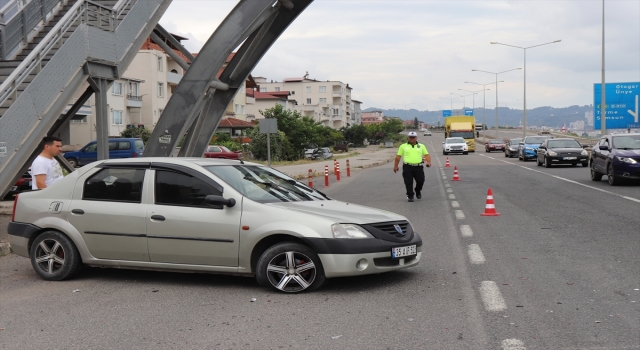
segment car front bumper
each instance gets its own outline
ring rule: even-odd
[[[451,153],[461,153],[468,152],[468,149],[452,149],[446,148],[445,147],[444,152]]]
[[[537,156],[536,150],[523,150],[522,154],[524,159],[529,159],[536,158]]]
[[[626,179],[633,179],[635,180],[640,179],[640,163],[631,164],[618,161],[614,161],[613,164],[614,175],[621,178]]]
[[[548,161],[549,161],[553,164],[569,164],[580,163],[584,163],[588,162],[588,155],[581,155],[579,156],[574,156],[570,157],[562,156],[547,156]],[[566,159],[568,158],[576,158],[574,159]]]

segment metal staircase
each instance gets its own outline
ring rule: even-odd
[[[171,0],[42,0],[20,1],[25,5],[20,9],[17,0],[12,0],[0,10],[0,198],[25,170],[39,152],[37,148],[42,137],[53,134],[74,115],[92,94],[96,93],[96,110],[98,141],[103,143],[102,152],[108,154],[107,137],[108,123],[106,97],[108,86],[124,72],[169,5]],[[70,99],[88,80],[90,86],[74,104],[66,114],[62,114]]]

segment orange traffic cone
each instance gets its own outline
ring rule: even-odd
[[[480,215],[483,216],[500,216],[500,213],[497,213],[495,207],[493,196],[491,188],[490,189],[489,187],[486,201],[485,212]]]
[[[446,157],[446,162],[445,167],[450,167],[449,157]]]
[[[453,176],[452,181],[460,181],[460,178],[458,173],[457,166],[454,167],[454,172]]]

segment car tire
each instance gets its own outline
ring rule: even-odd
[[[519,161],[523,161],[523,157],[520,156],[520,154],[518,154],[518,159]]]
[[[78,160],[74,158],[70,158],[68,159],[67,160],[67,161],[71,166],[75,168],[79,166],[78,161]]]
[[[262,254],[258,261],[256,268],[256,278],[259,283],[264,286],[271,287],[281,292],[292,293],[314,290],[320,287],[325,283],[326,279],[321,262],[317,254],[309,247],[298,243],[290,242],[283,242],[270,247]],[[289,261],[293,262],[293,268],[295,271],[292,275],[287,272]],[[303,268],[300,272],[296,270]]]
[[[547,157],[544,157],[544,166],[547,168],[551,168],[552,165],[550,161]]]
[[[47,231],[37,236],[32,245],[30,251],[30,258],[32,266],[41,278],[52,281],[58,281],[71,278],[77,274],[81,269],[82,263],[80,255],[74,243],[65,235],[56,231]]]
[[[582,167],[588,167],[589,166],[588,162],[584,161],[586,162],[581,162]]]
[[[597,182],[601,181],[603,174],[596,172],[594,168],[593,167],[593,163],[590,169],[590,176],[592,181],[596,181]]]
[[[443,150],[443,155],[446,155],[444,156],[448,155],[448,153],[444,151]]]
[[[609,165],[607,167],[607,173],[608,181],[609,185],[614,186],[616,186],[620,184],[621,182],[621,180],[615,176],[614,175],[613,167],[611,163],[609,163]]]
[[[463,152],[464,155],[468,155],[469,152]]]

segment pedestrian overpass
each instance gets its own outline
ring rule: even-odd
[[[241,0],[211,36],[195,58],[158,23],[172,0],[0,0],[0,199],[29,166],[39,152],[38,147],[42,137],[55,134],[67,125],[91,95],[95,94],[96,126],[98,145],[98,159],[108,159],[108,135],[109,117],[106,94],[112,82],[121,77],[146,39],[150,38],[164,49],[186,72],[164,110],[145,149],[144,156],[170,156],[182,136],[187,134],[178,156],[201,156],[214,133],[228,105],[260,59],[283,32],[313,0]],[[180,50],[190,61],[185,61],[168,46],[167,42]],[[89,86],[76,101],[72,99],[88,81]],[[222,71],[226,59],[233,50],[238,51]],[[63,166],[73,171],[63,158],[58,157]]]

